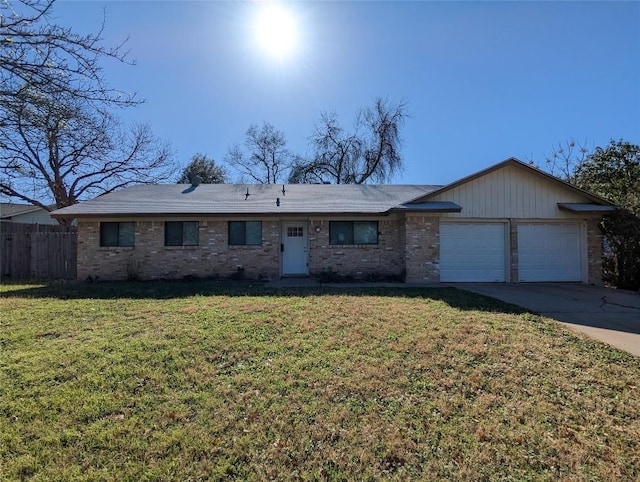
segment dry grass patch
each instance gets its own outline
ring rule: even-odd
[[[202,282],[40,286],[6,285],[2,287],[0,334],[0,473],[7,480],[265,480],[411,480],[416,479],[483,480],[637,480],[640,476],[640,365],[638,358],[564,331],[559,325],[488,299],[452,289],[423,290],[299,291],[269,292],[247,284],[228,286]]]

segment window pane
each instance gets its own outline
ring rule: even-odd
[[[353,222],[345,221],[334,221],[330,223],[330,244],[353,244]]]
[[[261,221],[246,221],[246,245],[262,245],[262,225]]]
[[[359,244],[378,244],[378,227],[377,222],[373,221],[360,221],[358,222],[354,222],[354,243]]]
[[[245,244],[245,222],[233,221],[229,221],[229,245],[241,245]]]
[[[108,222],[100,223],[100,246],[106,246],[104,247],[114,246],[118,246],[118,223]]]
[[[118,246],[134,246],[135,242],[135,222],[120,222],[119,225],[119,229]]]
[[[183,223],[183,244],[186,246],[199,246],[199,223],[196,221],[189,221]]]
[[[182,238],[183,226],[182,222],[165,222],[165,246],[178,246],[182,245]]]

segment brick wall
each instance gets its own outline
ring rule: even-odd
[[[587,237],[588,269],[588,281],[590,284],[601,285],[603,284],[602,273],[602,240],[603,238],[599,227],[600,219],[586,219]]]
[[[519,282],[519,268],[518,245],[518,220],[514,219],[509,219],[509,223],[508,227],[509,231],[509,244],[508,248],[509,252],[509,274],[510,278],[506,280],[515,283]]]
[[[232,276],[242,268],[244,277],[253,279],[262,278],[270,279],[279,276],[279,222],[272,220],[262,220],[262,237],[263,241],[261,246],[228,246],[228,220],[200,220],[199,235],[199,246],[164,247],[164,221],[136,221],[136,238],[134,247],[99,247],[99,222],[88,222],[82,221],[78,223],[78,280],[84,280],[91,277],[103,280],[120,280],[130,278],[144,279],[165,278],[181,278],[188,275],[203,277]]]
[[[269,219],[262,220],[262,234],[263,242],[261,246],[228,246],[228,219],[200,220],[199,237],[200,245],[195,247],[164,247],[164,220],[137,221],[135,247],[99,247],[99,221],[79,221],[78,226],[78,255],[77,276],[80,281],[89,277],[105,280],[172,278],[181,278],[188,275],[203,277],[231,277],[242,267],[244,277],[252,279],[272,279],[280,276],[280,221]],[[405,213],[404,216],[378,217],[379,245],[330,245],[329,240],[329,219],[311,219],[308,223],[309,251],[309,275],[316,276],[327,270],[358,279],[373,277],[404,277],[407,282],[439,282],[439,217],[418,213]],[[588,283],[602,285],[602,237],[598,225],[599,219],[587,219]],[[510,220],[510,273],[512,282],[518,281],[517,220]]]
[[[378,245],[331,245],[329,241],[329,219],[312,219],[309,224],[309,272],[311,276],[318,276],[325,270],[329,270],[343,276],[351,276],[357,279],[365,279],[369,277],[404,277],[404,260],[401,245],[402,230],[401,221],[397,216],[378,218]]]
[[[440,249],[439,238],[439,219],[438,217],[414,213],[406,213],[404,227],[405,231],[403,236],[405,240],[405,247],[404,258],[406,261],[406,282],[439,282],[440,275],[439,266],[439,253]]]
[[[228,219],[220,220],[200,220],[199,235],[199,246],[164,247],[164,220],[136,221],[135,247],[99,247],[99,222],[81,221],[78,226],[78,279],[83,280],[89,277],[105,280],[172,278],[180,278],[190,275],[201,277],[232,276],[242,267],[246,278],[277,278],[280,274],[280,220],[262,220],[262,246],[228,246]],[[385,217],[378,220],[379,240],[378,245],[330,245],[329,240],[329,220],[312,220],[308,223],[309,249],[309,274],[317,277],[324,270],[332,270],[338,274],[363,279],[370,277],[404,277],[404,264],[403,251],[399,246],[405,232],[398,217]]]

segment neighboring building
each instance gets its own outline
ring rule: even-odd
[[[40,207],[27,204],[5,203],[0,203],[0,222],[4,223],[8,222],[26,224],[35,224],[58,225],[59,223],[50,216],[50,212]]]
[[[610,202],[572,186],[513,158],[446,186],[388,185],[236,185],[224,184],[135,186],[53,212],[53,217],[78,218],[78,278],[119,279],[134,277],[144,279],[243,275],[249,278],[273,279],[282,276],[317,276],[327,272],[363,279],[401,278],[409,282],[481,281],[496,282],[569,281],[601,284],[601,235],[597,227],[602,215],[617,209]]]

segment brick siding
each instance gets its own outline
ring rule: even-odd
[[[587,248],[588,270],[588,283],[596,285],[603,285],[602,270],[602,245],[603,237],[599,227],[600,219],[586,219],[587,237]]]
[[[404,258],[401,248],[401,237],[402,229],[401,220],[396,216],[378,218],[378,245],[357,244],[353,245],[331,245],[329,241],[329,220],[312,219],[309,224],[309,272],[311,276],[319,276],[324,271],[331,271],[342,276],[348,276],[358,279],[393,277],[403,278],[404,274]]]
[[[136,221],[135,247],[99,247],[100,223],[81,221],[78,225],[78,280],[90,278],[104,280],[179,278],[191,275],[201,277],[222,277],[235,276],[241,268],[243,276],[249,279],[272,279],[280,276],[280,220],[262,220],[262,246],[228,246],[228,219],[222,220],[200,220],[199,235],[199,246],[164,247],[164,220]],[[400,220],[396,217],[384,217],[378,221],[379,241],[378,245],[330,245],[329,240],[329,220],[314,220],[307,222],[309,241],[309,272],[311,276],[318,276],[325,270],[331,270],[340,275],[361,279],[376,277],[402,277],[404,273],[404,260],[402,250],[398,249],[401,233]]]
[[[404,236],[405,241],[404,256],[406,267],[406,282],[439,282],[440,277],[439,260],[440,252],[439,235],[439,217],[413,213],[405,213]]]
[[[99,247],[100,223],[96,221],[79,221],[78,226],[78,245],[77,278],[82,281],[88,278],[103,280],[181,278],[190,275],[200,277],[227,277],[240,274],[249,279],[273,279],[280,276],[280,257],[281,221],[272,219],[262,219],[262,246],[228,246],[228,219],[199,220],[199,246],[164,247],[164,220],[136,221],[135,247]],[[330,245],[329,240],[329,219],[315,218],[305,222],[308,229],[309,274],[316,277],[327,271],[359,279],[391,277],[403,278],[408,282],[439,282],[439,217],[420,213],[377,217],[379,236],[377,245]],[[587,219],[588,283],[602,285],[602,237],[599,227],[599,219]],[[516,283],[518,279],[517,220],[511,219],[509,228],[510,248],[510,280]]]
[[[510,278],[506,280],[515,283],[519,282],[519,268],[518,245],[518,220],[514,219],[509,219],[509,223],[508,227],[509,231],[509,244],[508,248],[509,252],[509,274]]]
[[[190,275],[201,277],[223,277],[237,275],[241,269],[243,277],[251,279],[274,278],[279,275],[279,221],[262,220],[262,246],[228,246],[228,220],[200,220],[199,235],[199,246],[164,247],[164,221],[136,221],[135,247],[99,247],[100,229],[99,222],[86,222],[82,221],[78,223],[78,279],[83,280],[89,277],[102,280],[180,278]]]

